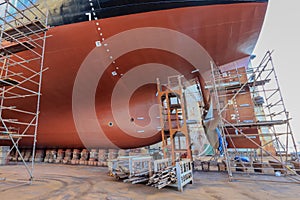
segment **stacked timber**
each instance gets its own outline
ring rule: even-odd
[[[251,166],[249,162],[237,161],[236,164],[236,171],[240,171],[243,172],[248,171],[250,166]]]
[[[200,170],[202,166],[201,163],[203,161],[196,159],[198,160],[195,159],[193,163],[194,163],[194,169],[196,170]]]
[[[54,161],[57,157],[57,153],[56,149],[54,149],[50,151],[50,156],[48,162],[50,163],[54,163]]]
[[[24,159],[25,162],[31,161],[30,160],[32,154],[31,150],[26,150],[25,152]]]
[[[98,161],[98,150],[96,149],[91,149],[90,153],[89,162],[88,160],[88,165],[93,166],[97,166],[98,162],[97,159]]]
[[[64,160],[64,155],[65,153],[63,149],[58,149],[57,154],[57,156],[55,160],[54,159],[54,163],[62,163],[63,158]]]
[[[278,170],[281,174],[285,174],[286,171],[284,167],[283,163],[276,161],[270,160],[268,161],[270,166],[274,168],[274,172],[275,174]]]
[[[15,151],[11,153],[11,161],[18,161],[18,157],[19,155],[17,151]]]
[[[296,172],[296,173],[300,175],[300,162],[298,161],[291,161],[291,162],[293,165]]]
[[[138,156],[142,155],[141,150],[141,148],[137,148],[135,149],[130,149],[129,156]]]
[[[117,158],[118,156],[118,150],[116,149],[109,149],[108,152],[108,160],[112,160]]]
[[[49,150],[50,149],[46,150],[46,155],[44,159],[44,162],[49,163],[53,163],[56,158],[57,154],[57,151],[55,149]]]
[[[4,151],[6,151],[6,161],[7,163],[13,159],[12,156],[16,154],[12,154],[11,150],[10,152],[11,149],[9,145],[7,150],[5,149]],[[3,152],[1,153],[2,150],[3,151],[2,147],[3,149],[3,146],[0,146],[0,150],[1,148],[0,152],[1,155]]]
[[[148,182],[147,185],[155,187],[159,189],[160,189],[168,185],[176,183],[177,180],[176,175],[176,168],[172,166],[170,166],[160,171],[156,172],[150,177]]]
[[[263,163],[259,161],[253,161],[253,165],[252,163],[254,170],[254,172],[263,173],[264,163]]]
[[[105,149],[99,149],[98,154],[98,166],[108,167],[107,166],[107,157],[108,159],[107,150]]]
[[[80,150],[78,149],[74,149],[73,152],[73,154],[71,162],[72,165],[78,165],[79,163],[80,154]]]
[[[79,163],[81,165],[87,165],[88,164],[89,152],[87,149],[84,149],[82,150],[80,155],[81,155]]]
[[[70,149],[66,149],[64,158],[63,159],[62,163],[65,164],[70,164],[71,163],[72,155],[72,150]]]
[[[9,146],[0,146],[0,165],[4,165],[7,164],[7,160],[8,162],[7,158],[8,150],[9,152],[10,148]]]
[[[35,156],[35,160],[33,161],[38,162],[42,162],[44,158],[45,154],[45,151],[41,149],[37,149],[39,150],[36,150]]]
[[[44,160],[45,163],[48,163],[49,161],[49,159],[51,154],[51,150],[47,149],[45,155],[46,153]]]
[[[223,160],[224,161],[220,162],[217,163],[218,171],[226,171],[227,169],[226,162]]]
[[[24,158],[25,154],[25,151],[22,151],[20,152],[23,158]],[[20,155],[19,154],[18,157],[18,161],[20,161],[21,163],[22,159]]]
[[[128,156],[129,154],[130,153],[126,150],[120,149],[118,152],[118,156]]]
[[[140,148],[140,153],[142,154],[139,154],[145,156],[149,155],[149,149],[145,148]]]

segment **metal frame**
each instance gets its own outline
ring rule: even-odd
[[[184,160],[186,161],[182,161],[176,162],[176,168],[177,184],[174,186],[177,186],[178,191],[183,192],[183,187],[188,184],[192,184],[193,182],[193,169],[192,162],[189,160]]]
[[[299,161],[295,140],[291,128],[289,114],[285,106],[280,88],[278,79],[272,58],[272,52],[268,51],[265,55],[258,67],[250,67],[246,73],[247,80],[243,82],[240,79],[236,82],[228,83],[219,68],[212,63],[211,64],[212,80],[209,87],[214,97],[217,114],[220,119],[218,127],[221,131],[223,141],[222,145],[224,150],[224,155],[230,180],[236,179],[241,180],[246,180],[236,175],[242,173],[246,173],[251,180],[252,174],[264,174],[263,170],[269,170],[274,169],[274,172],[279,171],[285,176],[290,178],[294,181],[300,183],[300,178],[296,169],[293,169],[291,162],[293,159],[289,151],[291,145]],[[252,122],[242,122],[238,120],[234,123],[230,122],[226,116],[229,105],[236,104],[236,97],[249,92],[253,101],[259,96],[265,101],[254,105],[253,110],[256,120]],[[234,156],[238,155],[241,156],[241,151],[245,149],[237,148],[233,138],[240,138],[252,143],[256,148],[247,149],[251,155],[250,163],[234,160]],[[248,127],[257,128],[259,132],[251,134],[245,132],[240,128],[246,128]],[[264,143],[258,144],[252,137],[258,137]],[[228,150],[226,141],[231,142],[234,147]],[[228,129],[234,129],[236,133],[235,135],[229,133]],[[268,145],[274,146],[275,152],[267,148]],[[229,98],[228,91],[234,91],[234,95]],[[240,106],[232,105],[237,109],[244,109]],[[221,107],[221,102],[228,102]],[[236,76],[241,77],[237,70]],[[253,176],[256,180],[259,176]]]
[[[164,158],[168,158],[169,156],[167,152],[171,148],[171,152],[172,164],[175,165],[176,159],[176,153],[180,153],[180,156],[186,153],[185,158],[192,159],[190,140],[189,134],[187,126],[187,121],[185,105],[184,93],[182,81],[183,76],[172,76],[168,78],[168,83],[164,89],[161,84],[158,78],[157,80],[158,102],[159,102],[161,130],[162,138],[162,147]],[[180,141],[180,136],[176,134],[182,134],[185,138],[185,149],[181,148]],[[171,98],[176,98],[177,103],[173,105]],[[179,141],[174,141],[176,137]],[[179,149],[176,148],[178,145]]]
[[[10,140],[12,145],[8,155],[14,150],[17,152],[25,167],[29,177],[29,183],[31,184],[33,180],[34,163],[35,159],[37,132],[38,134],[38,122],[40,111],[40,104],[42,77],[43,72],[47,70],[44,66],[44,58],[46,38],[48,10],[46,14],[37,7],[32,1],[28,1],[29,5],[25,5],[22,1],[16,1],[14,5],[10,1],[6,0],[0,5],[3,8],[4,14],[0,16],[0,24],[1,28],[0,33],[0,68],[1,72],[0,76],[1,84],[1,88],[0,93],[1,97],[0,116],[1,125],[0,140]],[[32,151],[30,163],[27,163],[18,146],[19,142],[25,138],[28,140],[32,138]],[[35,106],[30,105],[26,105],[28,100],[35,103]],[[12,116],[17,119],[11,119]]]

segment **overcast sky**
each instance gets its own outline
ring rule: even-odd
[[[256,61],[259,61],[260,59],[268,49],[274,50],[273,59],[279,79],[283,96],[287,109],[293,119],[292,122],[292,128],[294,135],[298,142],[300,142],[300,11],[299,13],[300,0],[270,0],[263,28],[258,42],[254,52],[257,56]],[[299,144],[297,149],[300,149]]]

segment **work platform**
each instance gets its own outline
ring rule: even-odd
[[[224,124],[224,127],[227,128],[231,128],[238,127],[236,128],[243,127],[255,127],[270,126],[286,124],[287,122],[287,120],[275,120],[271,121],[265,121],[249,122],[233,123],[232,124],[230,123]]]
[[[17,39],[19,40],[32,35],[35,34],[41,33],[47,30],[47,28],[45,24],[44,24],[40,21],[29,21],[29,22],[25,24],[23,23],[19,23],[19,25],[14,27],[13,26],[10,28],[3,31],[3,39],[7,41],[12,42],[16,40]],[[0,27],[1,29],[1,25]]]
[[[26,51],[26,50],[35,48],[34,46],[27,42],[24,42],[20,43],[16,43],[2,47],[0,50],[0,55],[4,55],[6,56],[15,54],[21,52]]]

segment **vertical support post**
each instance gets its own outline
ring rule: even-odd
[[[165,124],[164,117],[165,119],[164,113],[165,113],[164,109],[165,109],[163,104],[164,104],[163,100],[162,99],[164,94],[162,90],[162,88],[158,77],[157,79],[157,94],[159,106],[160,118],[160,125],[162,140],[162,149],[164,157],[165,158],[167,158],[167,149],[166,149],[168,144],[167,143],[167,137],[165,135]]]
[[[37,138],[38,124],[39,120],[40,108],[41,94],[42,82],[44,66],[45,47],[46,43],[47,33],[46,31],[44,32],[43,33],[43,37],[42,44],[43,42],[42,49],[42,54],[40,63],[39,76],[39,80],[37,100],[36,111],[34,137],[33,147],[32,156],[32,161],[31,165],[32,169],[31,170],[31,174],[33,174],[34,167],[34,163],[36,147]],[[48,10],[47,10],[45,22],[45,23],[47,27],[48,21]]]
[[[222,144],[222,148],[223,148],[226,161],[227,169],[230,182],[231,181],[232,175],[231,167],[230,164],[230,160],[227,149],[226,140],[226,136],[224,128],[223,117],[222,115],[224,107],[221,111],[221,107],[220,105],[218,91],[215,74],[215,70],[213,62],[210,62],[211,66],[211,70],[213,83],[213,88],[215,99],[216,104],[218,113],[218,116],[220,120],[219,125],[219,129],[221,130]]]
[[[181,176],[181,169],[180,162],[176,162],[176,171],[177,181],[177,185],[178,191],[182,192],[183,190],[183,186]]]
[[[129,157],[129,170],[130,174],[129,176],[130,178],[133,174],[133,157]]]

